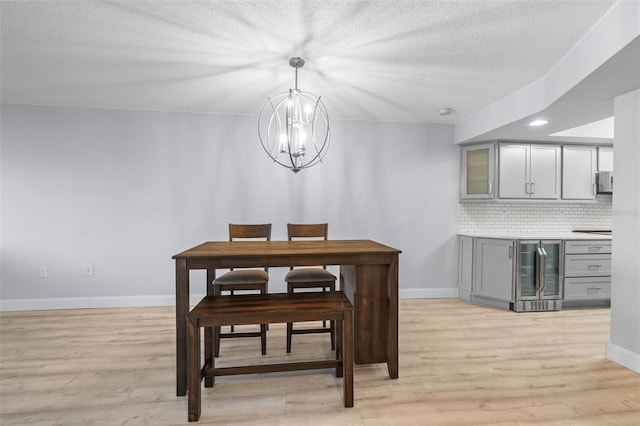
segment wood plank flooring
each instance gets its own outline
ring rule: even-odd
[[[545,425],[640,425],[640,375],[603,358],[609,335],[609,309],[589,309],[539,313],[514,313],[467,304],[453,299],[400,300],[400,379],[390,380],[384,364],[355,367],[355,408],[345,409],[342,400],[342,381],[326,370],[217,378],[214,388],[203,389],[201,424],[240,425],[496,425],[540,424]],[[0,313],[0,425],[187,425],[187,397],[175,397],[175,357],[174,308],[121,308]],[[233,365],[233,360],[251,358],[257,363],[293,358],[308,359],[331,354],[328,335],[294,335],[292,355],[285,354],[285,329],[282,323],[269,327],[267,358],[260,356],[259,339],[231,339],[222,341],[220,365]]]

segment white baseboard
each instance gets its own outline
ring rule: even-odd
[[[72,309],[97,308],[128,307],[171,306],[175,305],[175,295],[157,295],[153,296],[128,296],[60,298],[20,299],[0,299],[0,311],[18,311],[41,310]],[[458,294],[457,288],[443,288],[439,289],[400,289],[399,294],[400,299],[433,298],[457,298]],[[190,294],[190,301],[192,305],[200,301],[204,294]]]
[[[399,289],[399,299],[418,299],[422,298],[426,299],[445,298],[458,298],[458,288],[430,288],[424,289]]]
[[[155,296],[125,296],[103,297],[61,298],[17,299],[4,299],[0,300],[0,311],[18,311],[41,310],[74,309],[99,308],[132,307],[171,306],[175,305],[175,295],[157,295]],[[205,296],[202,294],[193,294],[189,296],[192,305],[197,303]]]
[[[640,354],[635,353],[619,346],[609,342],[606,346],[605,354],[606,358],[619,364],[636,372],[640,373]]]

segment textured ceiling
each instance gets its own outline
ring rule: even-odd
[[[160,110],[258,114],[267,97],[293,87],[293,69],[288,66],[288,57],[301,56],[308,62],[299,74],[299,88],[321,95],[332,118],[453,123],[545,76],[615,2],[609,1],[259,1],[105,2],[99,1],[1,2],[1,102],[10,103]],[[454,108],[455,113],[445,118],[436,113],[442,107]]]

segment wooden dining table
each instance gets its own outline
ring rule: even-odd
[[[177,396],[185,396],[187,391],[187,315],[189,311],[189,270],[206,270],[207,294],[213,295],[213,281],[216,275],[216,269],[247,267],[284,267],[295,266],[340,265],[340,288],[354,306],[354,361],[356,365],[386,362],[390,378],[398,379],[398,262],[400,250],[369,240],[323,240],[319,241],[235,241],[205,242],[173,256],[176,270],[176,356]]]

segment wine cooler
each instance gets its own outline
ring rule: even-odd
[[[515,291],[514,311],[519,312],[560,310],[562,306],[563,264],[563,245],[561,240],[520,240],[517,245]]]

